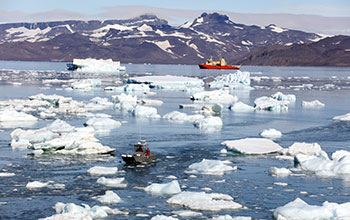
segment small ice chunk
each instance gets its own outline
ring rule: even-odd
[[[3,109],[1,110],[0,111],[0,122],[4,122],[21,121],[36,121],[39,119],[29,114],[23,112],[19,112],[13,109]]]
[[[230,95],[228,90],[214,90],[212,91],[205,91],[193,94],[191,97],[191,100],[203,101],[205,102],[224,103],[228,103],[228,104],[239,101],[237,96]]]
[[[276,112],[284,112],[288,111],[288,105],[290,104],[289,101],[280,101],[276,99],[274,99],[270,97],[263,96],[256,99],[255,98],[254,104],[255,110],[262,110]]]
[[[282,177],[289,176],[291,173],[292,172],[288,169],[286,168],[282,168],[272,167],[269,169],[269,174],[273,176]]]
[[[214,81],[209,83],[209,87],[214,88],[221,88],[228,87],[236,89],[243,89],[247,88],[251,89],[250,84],[250,72],[245,71],[243,72],[239,70],[238,69],[236,73],[227,74],[219,76],[217,76],[214,80]]]
[[[90,126],[94,128],[94,129],[98,131],[101,130],[111,130],[117,128],[119,128],[121,125],[122,124],[118,121],[114,120],[110,118],[108,118],[102,117],[104,118],[98,117],[94,117],[89,119],[85,123],[86,126]]]
[[[290,147],[282,149],[280,154],[293,156],[301,153],[307,155],[314,155],[315,153],[319,154],[322,152],[323,152],[320,145],[317,143],[312,143],[298,142],[294,142]]]
[[[50,182],[42,182],[38,181],[34,181],[32,182],[28,182],[26,186],[26,188],[31,189],[36,189],[40,188],[47,187],[49,186]]]
[[[177,220],[179,219],[169,216],[161,215],[158,215],[154,216],[150,219],[153,220]]]
[[[122,182],[124,182],[125,178],[121,177],[123,178],[111,178],[99,177],[101,178],[97,179],[97,183],[102,184],[100,185],[104,185],[108,187],[117,188],[126,188],[127,186],[127,184]]]
[[[241,216],[232,217],[229,215],[220,215],[222,216],[217,216],[212,218],[211,220],[249,220],[253,219],[251,217]]]
[[[220,150],[220,153],[223,154],[227,154],[227,150],[228,149],[224,148]]]
[[[275,129],[271,128],[270,129],[266,129],[261,132],[260,135],[261,137],[273,139],[280,138],[282,135],[283,134],[279,131]]]
[[[230,171],[237,170],[237,166],[230,166],[227,161],[213,160],[204,159],[200,162],[196,163],[190,165],[189,168],[191,171],[191,173],[197,173],[213,175],[223,175],[224,173],[225,172]]]
[[[341,159],[342,157],[346,156],[350,156],[350,151],[341,150],[337,150],[339,151],[334,152],[331,157],[333,161],[334,160],[335,160],[337,161]]]
[[[117,173],[118,169],[117,167],[108,167],[98,166],[94,166],[94,167],[89,168],[87,172],[91,175],[112,175]]]
[[[168,113],[163,116],[163,118],[169,120],[170,122],[179,123],[188,122],[192,122],[192,123],[196,120],[204,118],[204,116],[199,114],[193,115],[188,115],[184,113],[178,111],[175,111]]]
[[[333,120],[340,121],[348,121],[346,122],[350,121],[350,113],[346,113],[348,114],[333,117]]]
[[[194,126],[204,131],[205,132],[213,132],[221,130],[221,129],[223,125],[222,119],[219,117],[214,116],[210,116],[204,118],[198,119],[193,122]]]
[[[242,102],[237,102],[229,106],[229,108],[231,111],[238,112],[250,112],[254,111],[254,107],[248,105]]]
[[[263,138],[246,138],[244,139],[234,140],[230,140],[222,142],[222,144],[226,146],[228,149],[236,151],[243,154],[266,154],[270,153],[279,152],[283,148],[278,144],[269,139]]]
[[[93,199],[97,200],[102,203],[105,204],[115,204],[120,202],[121,200],[121,199],[117,194],[112,191],[109,190],[105,192],[105,195],[103,195],[92,197]]]
[[[160,184],[154,183],[146,187],[145,188],[144,190],[149,193],[159,195],[169,195],[176,194],[181,192],[181,189],[177,180],[174,180],[168,183]]]
[[[15,176],[15,173],[14,173],[0,172],[0,177],[10,177]]]
[[[163,101],[159,100],[147,99],[140,99],[142,100],[138,100],[137,103],[137,104],[144,105],[152,105],[159,106],[163,104]]]
[[[242,208],[242,205],[233,201],[233,198],[230,196],[225,194],[215,193],[195,192],[185,191],[175,195],[168,199],[166,203],[177,205],[181,205],[190,209],[195,210],[211,211],[232,210]]]
[[[278,92],[276,93],[272,95],[271,94],[271,98],[281,101],[287,101],[291,102],[291,103],[296,101],[296,96],[292,94],[290,94],[286,95],[280,92]]]
[[[306,102],[308,101],[302,101],[302,107],[305,108],[322,108],[326,105],[322,103],[318,100],[313,100],[315,101]]]
[[[160,117],[160,116],[157,111],[157,109],[153,107],[143,106],[137,105],[133,110],[133,112],[132,112],[135,117],[145,118],[154,119],[159,119]]]
[[[177,211],[175,211],[171,212],[179,216],[184,218],[195,217],[202,216],[202,213],[189,210],[181,210]]]
[[[292,219],[301,219],[305,220],[320,219],[350,219],[350,214],[349,210],[350,208],[350,202],[345,203],[341,204],[333,203],[327,201],[322,204],[322,206],[310,205],[305,202],[300,198],[296,198],[295,200],[283,206],[279,207],[275,210],[273,214],[274,218],[283,220]]]

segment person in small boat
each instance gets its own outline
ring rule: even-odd
[[[210,57],[206,62],[207,65],[212,65],[213,64],[213,60],[211,55]]]
[[[136,150],[136,152],[142,152],[143,154],[144,150],[141,144],[140,144]]]
[[[148,147],[146,150],[146,155],[147,157],[150,156],[150,149]]]
[[[220,61],[220,65],[222,66],[226,66],[227,64],[223,56]]]

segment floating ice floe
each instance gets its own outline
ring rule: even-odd
[[[36,189],[46,187],[49,185],[49,182],[42,182],[38,181],[34,181],[32,182],[28,182],[26,186],[26,188],[31,189]]]
[[[102,117],[95,117],[88,119],[89,120],[84,123],[85,126],[89,126],[93,127],[95,131],[99,132],[103,132],[103,131],[107,132],[113,129],[118,128],[122,125],[121,124],[119,121],[114,120],[110,118]]]
[[[128,184],[124,183],[125,179],[124,177],[118,178],[109,178],[101,177],[97,180],[97,184],[98,182],[99,184],[104,185],[108,187],[117,188],[126,188]]]
[[[333,120],[340,121],[346,121],[346,122],[350,121],[350,113],[346,113],[348,114],[333,117]]]
[[[275,99],[279,101],[286,101],[291,102],[291,103],[296,101],[296,96],[292,94],[290,94],[286,95],[280,92],[278,92],[276,93],[272,95],[271,94],[271,98]]]
[[[146,187],[145,188],[144,190],[149,193],[157,195],[169,195],[176,194],[181,192],[181,189],[177,180],[174,180],[168,183],[160,184],[154,183]]]
[[[118,172],[118,168],[116,167],[107,167],[99,166],[95,166],[90,168],[86,171],[91,175],[112,175],[117,173]]]
[[[215,132],[221,130],[223,123],[221,118],[216,116],[208,116],[210,117],[200,118],[198,119],[193,122],[194,126],[200,129],[205,132]]]
[[[305,108],[322,108],[326,105],[324,104],[318,100],[313,100],[315,101],[306,102],[308,101],[302,101],[302,107]]]
[[[189,210],[181,210],[177,211],[173,211],[172,213],[181,217],[186,218],[193,217],[197,217],[202,216],[202,213]]]
[[[203,105],[199,111],[196,111],[199,113],[206,116],[218,116],[222,114],[223,105],[221,104],[210,104],[212,105],[208,104],[210,105]]]
[[[235,140],[230,140],[222,142],[223,146],[225,144],[228,149],[236,151],[243,154],[266,154],[278,152],[282,150],[282,147],[278,144],[269,139],[263,138],[247,138],[243,139]]]
[[[266,129],[261,132],[260,135],[261,137],[273,139],[280,138],[282,135],[283,134],[279,131],[275,129],[271,128],[270,129]]]
[[[219,175],[223,175],[224,173],[225,172],[237,170],[237,166],[230,166],[231,162],[229,161],[227,161],[213,160],[204,159],[200,162],[192,164],[188,167],[189,169],[190,170],[185,172],[187,173],[196,174],[201,173],[199,174]]]
[[[67,123],[58,119],[52,123],[52,124],[40,129],[32,130],[26,130],[18,129],[14,130],[11,134],[12,139],[11,146],[19,147],[20,146],[43,151],[59,154],[86,155],[93,154],[103,154],[110,153],[114,151],[114,149],[107,146],[103,146],[94,136],[94,129],[89,127],[83,128],[75,128],[71,126]]]
[[[272,167],[269,169],[269,174],[273,176],[282,177],[289,176],[291,173],[292,172],[288,169],[286,168],[282,168]]]
[[[19,112],[13,109],[0,109],[0,122],[7,122],[22,121],[26,122],[27,121],[36,121],[39,119],[29,114],[27,114],[23,112]]]
[[[115,204],[120,202],[121,200],[121,198],[115,193],[113,191],[107,190],[104,195],[97,196],[93,197],[92,198],[100,202],[100,203],[107,204]]]
[[[180,76],[166,75],[164,76],[149,76],[135,77],[129,78],[128,82],[135,83],[145,83],[150,84],[152,88],[153,87],[160,89],[173,90],[183,90],[181,91],[201,90],[204,84],[203,80],[197,78]]]
[[[123,87],[124,92],[129,93],[140,93],[149,92],[150,90],[150,89],[149,85],[143,84],[128,84]]]
[[[235,73],[224,75],[219,76],[214,79],[214,81],[209,83],[209,87],[214,88],[222,88],[227,87],[237,89],[252,89],[254,88],[250,87],[250,72],[242,72],[239,70]]]
[[[326,178],[334,177],[341,178],[350,179],[350,156],[344,156],[337,160],[330,160],[326,154],[316,154],[311,156],[303,154],[297,154],[294,159],[295,165],[303,171],[308,172],[314,173],[316,176]]]
[[[214,211],[229,210],[233,210],[238,209],[243,207],[238,203],[234,202],[232,197],[226,194],[215,193],[195,192],[185,191],[175,195],[168,199],[167,203],[175,205],[180,205],[193,210]]]
[[[135,103],[136,105],[137,100],[137,96],[129,95],[131,94],[126,94],[122,93],[122,94],[114,96],[112,96],[112,101],[115,103],[130,102]]]
[[[142,100],[138,100],[137,103],[137,104],[144,105],[152,105],[159,106],[163,104],[163,101],[159,100],[147,99],[140,99]]]
[[[249,220],[253,219],[251,217],[241,216],[232,217],[229,215],[222,215],[220,216],[214,217],[210,220]]]
[[[132,112],[135,117],[143,118],[154,119],[158,119],[162,117],[158,114],[158,113],[156,108],[152,107],[144,106],[137,105],[133,110]]]
[[[222,90],[205,91],[193,94],[190,99],[196,101],[210,102],[219,103],[226,103],[228,104],[239,101],[237,96],[230,95],[228,90],[220,89]]]
[[[179,219],[169,216],[161,215],[158,215],[154,216],[150,219],[153,220],[177,220]]]
[[[280,101],[271,97],[263,96],[258,98],[254,100],[254,106],[255,110],[261,110],[277,112],[283,112],[288,111],[288,105],[291,103],[288,101]]]
[[[298,142],[294,142],[290,147],[282,149],[280,152],[281,154],[289,156],[294,156],[298,154],[312,155],[317,154],[326,154],[321,148],[321,146],[317,143],[312,143]]]
[[[346,156],[350,156],[350,151],[341,150],[337,150],[339,151],[334,152],[331,157],[333,161],[334,160],[335,160],[337,161],[341,159],[342,157]]]
[[[204,118],[204,116],[200,114],[190,115],[185,114],[187,113],[183,113],[178,111],[175,111],[168,113],[163,116],[163,118],[169,120],[170,122],[179,123],[188,122],[192,122],[192,123],[197,120],[200,119]]]
[[[322,206],[310,205],[301,199],[298,198],[293,201],[283,206],[276,208],[273,214],[275,219],[282,220],[287,220],[291,219],[296,220],[305,220],[324,219],[341,220],[346,219],[350,219],[350,202],[345,203],[341,204],[333,203],[327,201],[322,204]]]
[[[254,107],[248,105],[242,102],[236,102],[229,106],[229,108],[231,111],[238,112],[250,112],[254,111]]]
[[[0,172],[0,177],[10,177],[15,176],[15,173],[14,173]]]
[[[108,59],[104,60],[105,59],[98,59],[89,58],[85,59],[73,59],[73,65],[75,65],[79,68],[76,69],[77,72],[88,72],[92,73],[101,72],[107,73],[105,72],[115,72],[124,71],[126,70],[125,66],[121,66],[119,61],[113,61],[112,59]]]
[[[83,79],[79,80],[76,80],[70,84],[71,88],[80,90],[84,90],[89,91],[96,87],[102,86],[101,85],[101,80],[99,79]]]
[[[53,216],[42,219],[43,220],[49,220],[82,219],[86,220],[99,219],[104,218],[110,215],[116,215],[121,214],[126,215],[129,213],[127,212],[123,212],[117,209],[112,209],[106,206],[96,206],[90,207],[89,205],[83,204],[83,206],[80,206],[73,203],[63,203],[59,202],[55,204],[54,208],[57,214],[53,215]]]
[[[113,105],[113,103],[108,101],[108,99],[107,98],[95,97],[94,99],[93,97],[87,105],[85,105],[85,108],[89,110],[96,111],[107,109],[112,109]]]

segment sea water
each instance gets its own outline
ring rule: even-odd
[[[140,189],[154,183],[171,182],[165,177],[176,176],[183,191],[201,191],[210,189],[214,193],[224,193],[230,195],[246,208],[233,211],[202,212],[203,217],[191,217],[191,219],[203,219],[226,214],[233,216],[248,216],[259,219],[272,219],[273,210],[299,197],[309,204],[320,205],[325,201],[340,203],[349,202],[350,188],[350,181],[336,178],[319,178],[313,175],[274,177],[267,174],[270,167],[293,167],[293,162],[275,159],[276,155],[246,156],[229,152],[225,155],[220,153],[222,141],[251,137],[259,137],[259,133],[265,129],[274,128],[282,132],[282,137],[274,141],[284,147],[288,147],[295,142],[319,143],[329,155],[337,150],[350,150],[350,123],[333,121],[332,117],[350,112],[349,91],[346,86],[350,76],[350,68],[294,67],[242,67],[242,71],[250,71],[252,76],[280,77],[285,78],[296,77],[286,81],[267,80],[263,83],[252,81],[252,86],[262,84],[254,90],[232,90],[231,94],[236,95],[246,104],[253,105],[255,98],[280,91],[286,94],[296,94],[297,102],[289,106],[289,111],[284,113],[260,112],[238,113],[230,111],[225,104],[222,115],[223,127],[220,131],[206,134],[189,123],[172,123],[162,119],[154,120],[140,119],[113,109],[100,111],[112,115],[114,120],[125,121],[121,127],[113,130],[107,135],[97,136],[101,143],[116,149],[115,154],[90,157],[46,155],[38,157],[30,156],[30,150],[13,150],[9,144],[11,140],[10,134],[15,128],[0,127],[0,172],[16,173],[14,177],[0,177],[0,219],[35,219],[47,217],[56,213],[53,207],[57,202],[94,205],[102,205],[97,201],[92,199],[93,196],[102,195],[111,188],[95,183],[98,177],[89,175],[86,170],[94,166],[117,166],[120,172],[112,177],[125,177],[127,187],[123,189],[112,189],[123,201],[110,207],[130,212],[128,216],[121,215],[108,217],[105,219],[148,219],[159,214],[171,216],[173,211],[184,210],[183,207],[166,204],[167,196],[151,195]],[[60,84],[42,85],[42,79],[100,78],[107,84],[120,79],[121,75],[183,75],[205,78],[230,73],[235,71],[217,71],[199,70],[197,66],[181,65],[152,65],[126,64],[126,73],[117,73],[113,75],[66,72],[64,63],[36,62],[16,62],[0,61],[0,100],[7,100],[16,98],[25,99],[38,93],[63,95],[78,100],[87,101],[97,96],[110,98],[117,93],[105,91],[101,88],[90,91],[64,90]],[[133,152],[133,146],[140,138],[147,140],[152,153],[158,153],[158,163],[149,166],[126,167],[121,159],[120,154]],[[203,159],[229,160],[239,169],[220,176],[199,174],[194,177],[184,173],[190,165]],[[152,99],[162,100],[164,104],[157,107],[158,113],[162,115],[179,109],[179,104],[191,104],[189,93],[178,91],[152,90],[157,93]],[[33,181],[52,182],[66,185],[63,189],[43,188],[32,190],[26,188],[26,184]],[[337,85],[328,89],[296,89],[289,85],[310,83],[331,84]],[[302,100],[311,101],[316,99],[325,104],[325,108],[315,109],[302,109],[301,104]],[[86,119],[74,117],[61,118],[74,126],[81,127]],[[41,120],[32,128],[40,128],[52,123],[52,120]],[[184,109],[180,111],[190,114],[193,109]],[[149,215],[144,218],[136,216],[139,214]]]

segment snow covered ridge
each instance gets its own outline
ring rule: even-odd
[[[298,198],[293,201],[283,206],[276,209],[273,214],[274,218],[281,220],[285,220],[292,219],[299,220],[304,219],[302,220],[310,219],[308,220],[317,219],[333,219],[335,220],[350,219],[350,202],[346,203],[340,204],[328,202],[327,201],[322,204],[322,206],[310,205],[305,202],[302,199]]]
[[[126,70],[125,66],[121,66],[119,61],[114,61],[111,59],[103,60],[105,59],[98,59],[88,58],[86,59],[73,59],[73,65],[75,65],[78,67],[76,71],[81,72],[93,72],[91,73],[100,72],[115,72],[124,71]]]

